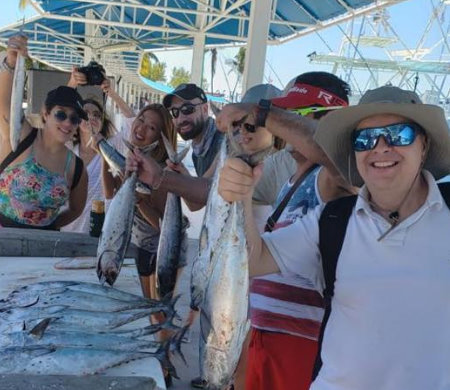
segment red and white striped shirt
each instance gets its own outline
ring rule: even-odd
[[[250,313],[251,323],[254,328],[275,332],[285,333],[314,340],[318,339],[324,311],[323,306],[323,299],[320,293],[314,289],[312,282],[295,274],[289,275],[272,274],[252,279],[250,286]],[[275,229],[292,224],[297,218],[301,218],[308,210],[322,203],[317,186],[317,178],[320,167],[310,173],[299,186],[281,215]],[[293,183],[287,182],[283,187],[278,197],[277,204],[281,201]]]

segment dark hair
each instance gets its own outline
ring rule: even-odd
[[[93,104],[98,108],[101,113],[103,117],[102,121],[102,125],[100,133],[106,140],[112,136],[116,133],[116,129],[104,110],[103,106],[96,100],[91,98],[83,100],[83,107],[87,104]],[[76,145],[80,143],[80,131],[79,126],[74,134],[73,141],[73,145]]]
[[[349,96],[351,96],[351,89],[348,83],[347,83],[335,75],[327,72],[315,71],[317,72],[308,72],[301,75],[297,77],[296,82],[300,82],[306,84],[316,87],[323,88],[323,89],[332,93],[342,99],[348,103],[349,101]],[[320,111],[313,114],[313,118],[317,120],[329,113],[331,111]],[[315,107],[319,106],[316,103]]]
[[[160,117],[162,121],[163,128],[161,130],[166,137],[169,141],[174,149],[176,151],[177,143],[177,134],[175,130],[170,112],[161,104],[157,103],[153,103],[146,106],[139,111],[137,118],[141,116],[145,111],[151,110],[157,113]],[[157,161],[157,162],[162,163],[168,158],[168,155],[162,140],[160,137],[158,147],[151,152],[151,157]]]
[[[318,72],[310,72],[304,73],[298,76],[296,80],[297,83],[302,82],[300,83],[308,84],[312,86],[321,88],[334,94],[342,99],[348,103],[350,98],[348,98],[351,94],[351,89],[349,85],[344,81],[335,75],[327,72]]]

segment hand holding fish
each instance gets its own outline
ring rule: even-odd
[[[236,124],[243,123],[247,117],[254,116],[253,112],[256,106],[255,104],[243,103],[237,103],[233,104],[229,104],[223,107],[216,117],[216,124],[218,129],[223,132],[227,132],[230,128],[235,127]]]
[[[167,168],[168,168],[172,171],[185,175],[187,175],[191,176],[191,175],[185,165],[181,163],[177,163],[179,164],[173,162],[169,159],[167,159],[166,162]]]
[[[262,164],[257,165],[255,168],[251,168],[248,164],[241,159],[237,158],[230,158],[226,160],[224,165],[220,172],[218,191],[224,200],[229,202],[242,201],[251,201],[254,189],[254,187],[262,174]]]
[[[12,68],[14,68],[17,60],[18,53],[24,57],[28,57],[27,44],[28,37],[21,35],[17,35],[9,38],[7,48],[7,56],[6,61],[8,65]]]
[[[156,189],[160,185],[163,178],[163,169],[157,164],[155,160],[150,157],[145,157],[142,152],[135,148],[133,153],[128,153],[126,164],[126,172],[129,173],[137,172],[139,180],[143,182],[151,187]]]

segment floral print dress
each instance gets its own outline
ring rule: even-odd
[[[0,213],[17,223],[36,226],[48,226],[54,221],[59,213],[60,208],[65,204],[69,197],[70,191],[66,177],[66,173],[70,164],[73,153],[69,151],[67,156],[64,176],[50,171],[37,162],[33,148],[28,157],[23,161],[8,167],[0,174]]]

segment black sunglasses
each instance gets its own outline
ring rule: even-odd
[[[390,146],[408,146],[413,143],[418,133],[424,134],[423,129],[418,125],[414,123],[399,123],[381,127],[377,127],[360,129],[354,131],[352,137],[352,146],[354,151],[360,152],[374,149],[376,146],[380,137],[383,136],[386,142]]]
[[[180,113],[181,113],[186,116],[189,115],[193,114],[196,110],[196,106],[198,106],[204,104],[203,102],[195,104],[191,103],[186,103],[179,107],[174,107],[170,108],[170,112],[173,118],[178,118]]]
[[[54,117],[57,121],[62,122],[63,122],[67,119],[69,119],[70,123],[75,126],[77,126],[81,123],[81,119],[78,115],[74,114],[69,116],[66,112],[62,110],[59,110],[54,113]]]

